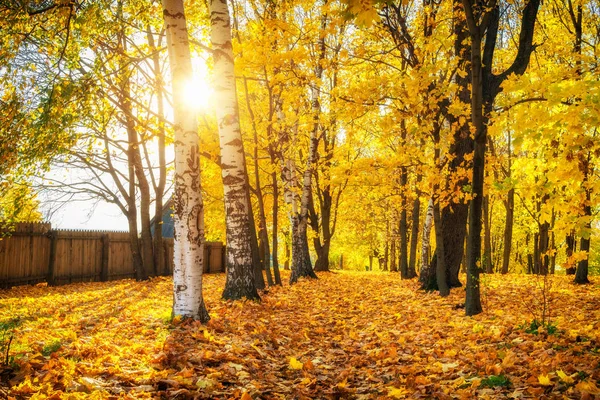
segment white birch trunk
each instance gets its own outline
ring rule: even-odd
[[[430,236],[433,222],[434,214],[434,207],[433,198],[430,198],[427,209],[425,221],[423,227],[422,241],[421,254],[421,262],[420,277],[424,276],[429,267],[429,262]]]
[[[245,156],[239,120],[239,115],[234,72],[234,60],[231,37],[230,16],[226,0],[209,0],[211,27],[211,40],[213,48],[214,64],[215,103],[217,104],[217,118],[220,141],[222,173],[226,216],[227,268],[226,285],[222,297],[226,299],[239,299],[245,297],[251,299],[259,298],[255,285],[251,244],[250,217],[250,206],[247,195],[248,181],[245,165]]]
[[[191,108],[185,103],[183,95],[185,86],[192,76],[191,60],[186,22],[182,0],[163,0],[163,13],[166,27],[167,43],[172,76],[175,135],[175,183],[174,206],[174,225],[175,229],[173,278],[174,282],[174,296],[173,315],[196,319],[206,323],[209,319],[202,295],[202,279],[204,240],[204,219],[201,189],[197,117]]]

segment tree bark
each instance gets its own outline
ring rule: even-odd
[[[279,269],[278,252],[278,226],[279,192],[278,185],[277,174],[274,170],[271,175],[272,184],[273,188],[273,202],[272,213],[273,217],[272,230],[272,247],[273,269],[275,284],[282,286],[282,283]],[[271,158],[271,160],[275,166],[274,153]]]
[[[430,282],[434,273],[431,268],[429,261],[430,243],[431,230],[434,217],[434,213],[433,198],[430,198],[426,212],[426,217],[423,226],[421,254],[421,264],[419,280],[421,284],[421,289],[429,290]]]
[[[408,233],[407,214],[407,198],[405,192],[408,178],[406,168],[401,168],[400,179],[401,201],[401,206],[399,226],[400,243],[399,250],[399,264],[401,276],[402,279],[409,279],[408,266],[408,242],[407,237]],[[407,130],[403,129],[403,133]],[[405,133],[403,135],[405,138]]]
[[[514,215],[514,196],[515,192],[513,187],[508,192],[506,201],[505,202],[506,215],[505,218],[504,241],[503,257],[503,261],[501,273],[506,275],[509,271],[509,267],[513,233]]]
[[[312,268],[308,246],[307,234],[308,218],[308,210],[311,194],[312,177],[314,170],[318,153],[321,108],[320,99],[320,95],[321,91],[320,86],[323,73],[323,62],[326,50],[324,29],[326,25],[326,14],[321,17],[321,36],[318,42],[318,47],[319,51],[315,68],[315,77],[317,82],[311,88],[311,109],[313,121],[310,137],[310,143],[303,178],[302,192],[300,206],[300,212],[297,218],[297,232],[294,232],[293,238],[300,242],[296,244],[292,243],[292,273],[290,277],[290,284],[297,282],[300,277],[318,278]]]
[[[468,214],[469,206],[467,202],[461,199],[452,199],[451,203],[442,209],[442,221],[445,253],[445,262],[447,270],[448,283],[451,288],[463,286],[459,278],[460,269],[464,254],[465,241],[467,232]],[[456,96],[464,104],[470,104],[470,94],[471,76],[470,65],[471,49],[469,43],[469,30],[466,23],[460,0],[454,0],[453,6],[455,14],[453,28],[455,36],[454,47],[454,53],[460,60],[459,66],[465,73],[456,75],[455,80],[458,87]],[[471,136],[469,124],[453,114],[449,113],[447,117],[450,123],[454,126],[453,141],[449,149],[450,157],[448,168],[449,174],[458,174],[462,170],[469,167],[466,156],[473,152],[473,140]],[[455,183],[462,188],[470,184],[469,179],[465,177]],[[451,193],[455,188],[448,188]]]
[[[249,186],[245,163],[245,155],[239,120],[239,111],[236,92],[234,69],[234,60],[231,37],[230,17],[226,0],[209,0],[211,27],[211,40],[213,48],[214,65],[215,101],[218,105],[217,112],[221,153],[221,162],[225,201],[227,257],[226,283],[222,298],[234,300],[243,298],[260,299],[255,284],[254,268],[252,252],[251,210],[247,193]]]
[[[485,159],[485,150],[487,138],[487,123],[495,98],[501,91],[501,83],[513,74],[522,75],[527,69],[534,48],[533,41],[534,27],[541,0],[529,0],[522,11],[517,53],[511,65],[499,74],[494,74],[492,70],[500,17],[500,9],[496,0],[491,0],[485,4],[480,4],[472,0],[462,0],[467,24],[471,38],[471,123],[475,131],[474,140],[472,192],[473,198],[470,203],[469,214],[469,222],[467,280],[465,310],[467,316],[482,312],[480,293],[479,277],[481,257],[481,222]],[[482,38],[485,33],[485,43],[482,49]]]
[[[124,123],[128,137],[127,152],[128,163],[131,167],[136,177],[130,176],[134,183],[137,179],[137,189],[139,189],[139,200],[140,198],[139,216],[141,224],[141,244],[140,244],[143,269],[137,276],[138,279],[146,279],[151,275],[156,273],[154,265],[154,256],[152,246],[152,237],[150,229],[150,193],[148,181],[146,177],[142,162],[140,148],[140,142],[136,128],[136,123],[133,117],[133,112],[131,104],[130,75],[130,71],[124,59],[119,59],[119,91],[118,95],[119,107],[122,113],[121,121]],[[126,52],[126,47],[125,32],[122,30],[118,32],[118,47],[122,52]],[[122,2],[118,2],[117,15],[122,15]],[[135,188],[133,188],[134,197],[135,200]],[[132,205],[136,205],[134,199]],[[134,214],[138,211],[134,209]]]
[[[490,208],[490,199],[489,195],[486,195],[483,200],[483,216],[484,238],[484,247],[483,268],[486,273],[492,273],[494,272],[492,256],[491,233]]]
[[[463,0],[466,16],[471,38],[471,60],[472,82],[471,105],[471,121],[475,130],[474,139],[474,145],[472,179],[472,193],[473,197],[470,203],[469,216],[469,227],[467,265],[467,276],[465,310],[467,316],[475,315],[482,312],[479,280],[481,256],[481,226],[483,191],[485,159],[486,134],[483,116],[483,95],[482,90],[483,86],[482,73],[481,44],[481,28],[476,21],[470,0]]]
[[[155,194],[155,206],[154,219],[155,223],[153,240],[154,260],[154,264],[157,274],[166,275],[169,273],[165,259],[165,255],[163,243],[162,228],[163,206],[163,198],[165,190],[167,173],[166,160],[166,142],[165,123],[163,77],[161,71],[159,54],[154,41],[154,35],[149,25],[147,31],[148,44],[153,54],[152,58],[153,64],[153,71],[155,78],[155,88],[157,100],[157,112],[160,124],[157,137],[158,145],[159,179],[154,188]]]
[[[442,255],[445,254],[444,249],[443,232],[442,221],[439,203],[436,201],[434,204],[434,219],[437,248],[436,251],[438,255],[436,266],[436,278],[437,284],[440,294],[440,296],[445,297],[450,294],[450,289],[447,282],[445,259]]]
[[[196,319],[206,323],[209,319],[202,295],[202,282],[204,241],[204,219],[201,187],[197,121],[195,113],[188,107],[183,98],[184,89],[192,74],[191,59],[183,0],[163,0],[163,14],[166,28],[167,44],[171,69],[175,134],[175,170],[174,215],[175,236],[174,241],[174,266],[173,273],[174,295],[173,315]]]
[[[589,283],[588,272],[590,241],[592,214],[592,209],[591,194],[592,190],[589,178],[591,173],[590,162],[590,155],[588,152],[587,159],[580,155],[579,165],[579,169],[583,172],[584,176],[582,186],[585,193],[585,199],[583,203],[584,216],[588,218],[585,227],[586,232],[582,235],[580,242],[580,251],[587,253],[586,258],[582,260],[578,263],[574,281],[577,284],[585,284]]]
[[[410,248],[409,263],[408,272],[409,278],[413,278],[417,276],[416,271],[416,261],[417,251],[418,237],[420,214],[420,200],[418,194],[417,194],[413,202],[412,215],[412,220],[410,242]]]
[[[571,231],[566,237],[566,266],[567,264],[566,273],[568,275],[575,275],[576,269],[575,263],[573,260],[573,255],[576,250],[576,239],[575,232]]]
[[[262,275],[262,268],[266,273],[269,286],[274,284],[271,272],[270,263],[270,256],[269,242],[266,222],[264,198],[260,181],[258,145],[258,133],[253,109],[250,100],[248,88],[247,78],[244,76],[244,90],[247,108],[251,120],[253,131],[253,157],[255,184],[256,186],[255,194],[257,199],[259,222],[259,226],[257,238],[258,242],[257,244],[259,257],[255,262],[255,283],[257,289],[265,289],[264,279]]]

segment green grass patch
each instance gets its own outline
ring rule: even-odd
[[[506,376],[502,375],[491,375],[481,380],[480,386],[483,387],[495,388],[496,387],[508,387],[511,385],[510,381]]]

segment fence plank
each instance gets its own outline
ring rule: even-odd
[[[8,232],[0,226],[0,288],[23,284],[30,284],[44,281],[53,286],[72,282],[89,281],[104,281],[135,277],[128,232],[85,231],[69,230],[52,230],[49,223],[34,223],[32,224],[15,224]],[[219,242],[206,242],[204,268],[207,273],[224,271],[223,244]],[[163,238],[166,269],[170,275],[173,270],[173,238]]]

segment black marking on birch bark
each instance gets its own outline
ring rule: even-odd
[[[222,170],[227,170],[236,168],[238,167],[234,164],[227,164],[221,163],[223,164],[220,164]]]
[[[213,51],[214,61],[215,59],[215,64],[221,60],[223,59],[227,62],[229,63],[233,63],[233,59],[230,54],[230,49],[229,52],[226,50],[225,51],[220,49],[214,49]]]
[[[179,12],[172,14],[166,9],[163,9],[163,16],[168,18],[179,19],[184,19],[185,17],[184,13],[180,12]]]
[[[185,285],[177,285],[176,287],[176,291],[177,293],[182,292],[186,290],[187,290],[187,286]]]
[[[240,138],[236,138],[231,141],[227,143],[223,144],[226,146],[231,146],[242,147],[243,145],[243,143],[241,139]]]
[[[195,205],[187,216],[188,236],[187,238],[190,243],[193,243],[199,246],[203,243],[203,230],[200,230],[199,217],[203,207],[199,204]],[[193,235],[194,232],[197,235]],[[195,227],[198,229],[193,229]]]
[[[187,197],[185,192],[185,188],[182,181],[183,181],[181,175],[176,175],[175,178],[176,186],[175,184],[174,209],[174,213],[178,219],[182,219],[184,216],[184,210],[187,203]]]
[[[242,178],[234,176],[235,175],[228,175],[224,177],[223,178],[223,184],[227,186],[235,185],[238,184],[243,183],[244,180]]]

